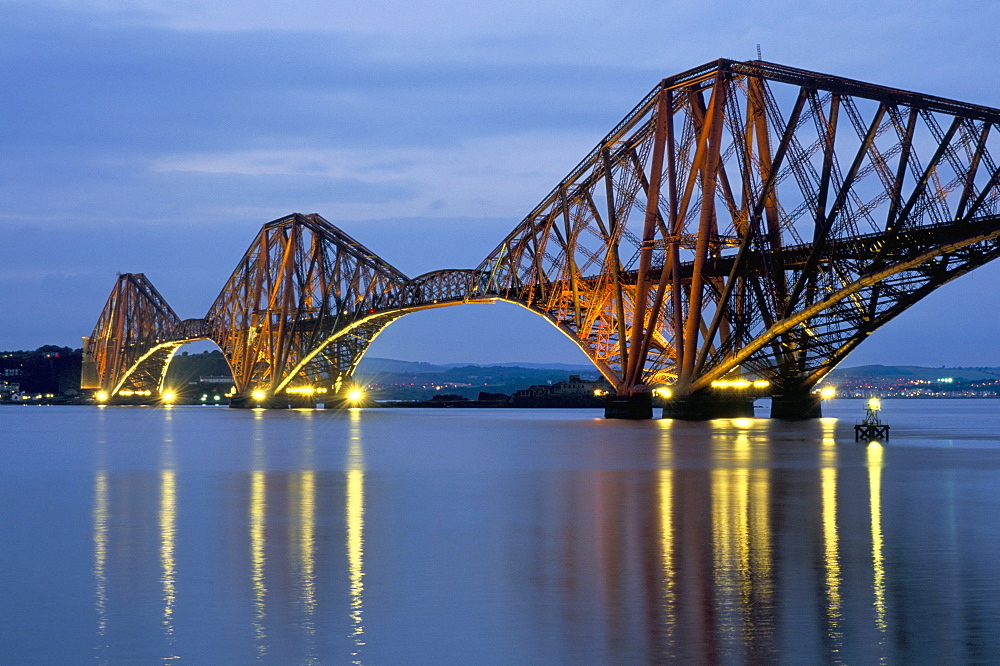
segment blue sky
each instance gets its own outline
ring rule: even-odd
[[[0,349],[34,348],[47,343],[75,346],[92,328],[118,272],[145,272],[182,318],[202,316],[261,224],[294,211],[321,214],[411,276],[440,267],[473,267],[660,78],[720,57],[750,59],[760,42],[766,60],[999,107],[998,44],[990,27],[1000,24],[1000,7],[991,2],[888,2],[568,2],[474,4],[457,1],[354,3],[324,1],[247,3],[225,0],[0,0],[0,336]],[[459,307],[411,315],[390,326],[371,348],[374,355],[434,362],[586,362],[582,354],[547,323],[513,305]],[[1000,365],[995,302],[1000,266],[989,266],[941,289],[870,338],[845,364]]]

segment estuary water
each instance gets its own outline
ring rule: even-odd
[[[863,415],[863,401],[839,400],[824,405],[827,418],[800,423],[738,418],[700,423],[607,421],[591,410],[399,409],[262,411],[204,407],[0,407],[0,664],[249,664],[323,664],[848,663],[980,663],[1000,661],[1000,400],[884,400],[882,416],[893,427],[888,443],[854,442],[853,424]]]

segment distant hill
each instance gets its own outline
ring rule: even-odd
[[[359,371],[367,373],[434,373],[445,372],[458,368],[519,368],[535,370],[553,370],[572,373],[593,373],[598,371],[591,364],[534,363],[515,363],[517,362],[484,364],[464,363],[432,364],[424,362],[416,362],[365,356],[359,364]]]
[[[355,381],[369,386],[380,399],[409,400],[427,400],[444,392],[476,400],[480,392],[510,394],[533,385],[548,385],[567,380],[570,375],[579,375],[588,381],[600,378],[600,372],[593,366],[564,364],[514,363],[482,365],[466,364],[433,364],[375,357],[363,357],[354,376]],[[195,354],[180,354],[174,357],[168,372],[167,381],[170,386],[185,387],[197,392],[220,389],[227,390],[230,384],[225,382],[199,383],[201,377],[229,377],[229,369],[220,351],[213,350]]]
[[[969,367],[949,368],[945,367],[933,368],[918,366],[901,366],[866,365],[847,368],[837,368],[829,374],[831,379],[854,377],[893,378],[908,378],[932,381],[944,378],[951,378],[958,382],[966,382],[987,380],[1000,378],[1000,368],[994,367]]]
[[[590,364],[539,363],[503,363],[481,364],[459,363],[435,364],[375,357],[363,357],[355,376],[358,381],[370,382],[393,394],[405,393],[406,398],[422,399],[444,390],[474,398],[480,390],[510,394],[531,385],[556,383],[567,379],[570,374],[579,375],[586,380],[597,380],[600,372]],[[34,351],[0,352],[0,373],[26,391],[61,393],[79,386],[80,350],[47,346]],[[835,381],[896,380],[922,380],[937,383],[949,377],[952,384],[1000,385],[1000,367],[935,367],[873,364],[835,369],[828,378]],[[166,381],[171,385],[184,386],[205,376],[229,376],[228,366],[219,350],[192,354],[182,352],[173,358]]]
[[[366,356],[359,363],[358,370],[365,373],[403,373],[418,374],[440,372],[447,369],[448,366],[435,365],[424,362],[416,362]]]
[[[573,364],[551,363],[494,363],[481,366],[486,368],[495,367],[520,368],[546,370],[554,370],[577,373],[593,373],[597,371],[594,365],[590,364]],[[467,366],[469,364],[462,364]]]

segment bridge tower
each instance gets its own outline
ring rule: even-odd
[[[662,80],[528,215],[476,270],[485,277],[481,289],[524,305],[551,320],[584,349],[617,391],[623,416],[649,416],[650,392],[660,387],[674,396],[668,412],[681,417],[744,415],[756,395],[772,396],[772,416],[791,418],[819,415],[819,403],[810,390],[871,332],[938,287],[1000,255],[997,151],[999,110],[763,62],[719,60]]]
[[[83,360],[81,388],[95,389],[104,401],[122,398],[130,398],[155,400],[160,394],[167,365],[174,352],[184,341],[175,338],[182,322],[143,273],[126,273],[119,276],[91,336],[83,338]]]
[[[206,335],[220,346],[231,367],[237,392],[234,404],[277,404],[287,401],[288,390],[319,391],[335,395],[348,383],[361,356],[378,333],[403,313],[385,310],[391,298],[409,279],[402,273],[318,215],[293,214],[264,225],[205,316]]]

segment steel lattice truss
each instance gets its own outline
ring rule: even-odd
[[[336,390],[349,378],[373,339],[390,323],[407,312],[468,301],[472,270],[438,270],[412,280],[318,215],[294,214],[264,225],[204,318],[180,320],[142,274],[121,275],[91,337],[85,342],[84,388],[100,388],[113,395],[123,391],[160,391],[169,360],[178,347],[193,340],[211,339],[220,347],[232,370],[237,391],[243,395],[259,389],[272,394],[299,385],[328,386]]]
[[[623,393],[645,384],[672,383],[680,393],[697,391],[730,372],[768,380],[782,391],[809,388],[876,328],[942,284],[1000,254],[997,179],[998,110],[818,74],[757,61],[745,63],[720,60],[662,81],[525,219],[477,269],[488,277],[482,291],[525,303],[553,321],[575,339]]]
[[[176,331],[181,323],[180,319],[143,274],[121,274],[118,279],[91,336],[84,339],[84,346],[82,388],[103,388],[112,394],[125,390],[158,390],[161,386],[165,369],[172,355],[185,340],[177,340]]]
[[[413,310],[480,300],[511,300],[547,318],[578,344],[622,394],[671,383],[677,393],[693,393],[730,374],[769,381],[773,392],[808,390],[874,330],[941,285],[1000,255],[1000,169],[994,159],[1000,142],[998,110],[765,63],[720,60],[661,81],[474,270],[442,270],[410,279],[317,215],[292,215],[265,225],[204,319],[180,321],[141,275],[121,277],[87,347],[101,388],[151,384],[179,343],[203,337],[216,341],[230,362],[238,390],[280,391],[301,382],[338,384],[350,376],[371,340],[391,321]]]
[[[205,317],[206,335],[218,344],[229,361],[238,388],[251,387],[278,392],[302,372],[315,378],[321,375],[335,382],[350,373],[363,352],[352,335],[333,336],[347,329],[356,329],[363,320],[363,336],[372,338],[396,317],[391,316],[370,317],[385,310],[386,298],[409,280],[406,276],[318,215],[293,215],[264,225]]]

